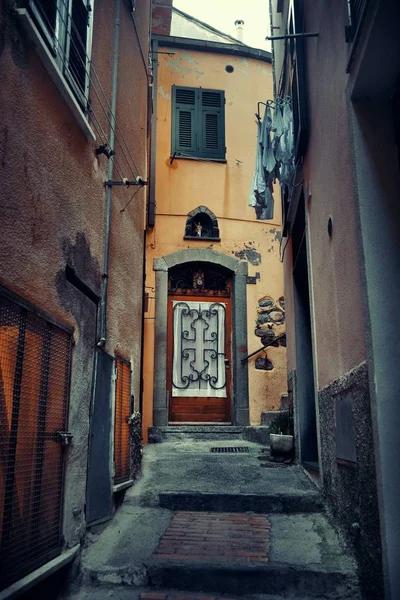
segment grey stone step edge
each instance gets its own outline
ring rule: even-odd
[[[164,441],[175,441],[191,439],[202,441],[207,441],[228,440],[226,441],[242,440],[249,441],[265,445],[269,445],[269,428],[265,426],[248,426],[244,427],[230,426],[219,426],[171,426],[159,427],[153,426],[148,429],[148,439],[149,443],[160,443]]]
[[[159,506],[174,511],[178,510],[193,511],[232,512],[277,513],[284,513],[289,514],[323,512],[324,508],[321,496],[318,491],[312,491],[301,494],[245,494],[241,493],[235,494],[230,494],[202,492],[171,492],[167,491],[159,493]]]
[[[238,595],[259,593],[280,594],[291,594],[295,597],[306,595],[311,598],[319,598],[329,593],[329,599],[352,600],[359,600],[358,580],[355,574],[351,572],[329,571],[319,568],[306,567],[302,568],[275,563],[261,564],[226,563],[222,564],[185,561],[162,561],[153,559],[146,562],[150,583],[157,588],[170,588],[196,592],[215,592]]]
[[[180,561],[147,559],[139,566],[104,567],[97,569],[83,569],[79,583],[84,586],[94,586],[98,588],[104,586],[128,586],[134,591],[141,587],[156,591],[162,589],[171,589],[190,592],[206,592],[244,596],[248,594],[282,594],[295,598],[319,599],[328,596],[330,600],[360,600],[358,581],[355,573],[343,571],[329,571],[322,568],[302,567],[294,567],[278,563],[226,563],[222,564],[190,561]]]

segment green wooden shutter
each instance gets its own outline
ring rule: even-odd
[[[179,87],[173,86],[172,90],[173,92],[172,97],[173,106],[172,115],[172,154],[195,156],[197,155],[196,148],[196,125],[197,121],[196,114],[196,108],[197,90],[193,88]]]
[[[214,158],[225,159],[225,99],[224,92],[219,90],[206,90],[200,89],[200,116],[201,130],[199,138],[199,156],[207,158]]]

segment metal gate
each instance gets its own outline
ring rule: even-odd
[[[20,305],[1,293],[0,298],[0,562],[1,566],[0,589],[4,588],[59,554],[61,549],[61,519],[64,477],[64,446],[69,442],[69,435],[66,431],[67,419],[71,346],[70,334],[29,309]]]
[[[130,476],[130,428],[129,419],[132,413],[131,398],[131,368],[130,363],[120,357],[116,357],[115,412],[114,439],[114,459],[115,469],[114,480],[115,484],[121,483],[128,480]]]

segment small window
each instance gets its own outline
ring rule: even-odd
[[[225,96],[222,90],[211,90],[172,86],[172,145],[171,154],[177,156],[220,160],[225,158]]]
[[[184,239],[204,239],[208,240],[210,239],[219,240],[220,238],[217,218],[206,206],[200,206],[189,213],[186,223]]]
[[[53,56],[60,70],[66,79],[80,105],[85,109],[87,104],[89,84],[89,73],[91,42],[92,10],[91,3],[86,0],[72,0],[67,3],[63,0],[28,0],[28,9],[45,42]]]

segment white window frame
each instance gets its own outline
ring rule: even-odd
[[[90,83],[89,73],[91,58],[93,19],[93,0],[84,0],[92,8],[88,13],[88,27],[86,45],[85,85],[83,90],[78,86],[70,72],[69,63],[69,51],[71,35],[71,26],[72,0],[57,0],[57,14],[55,31],[54,36],[42,19],[34,0],[29,0],[27,8],[16,9],[18,14],[27,33],[34,44],[53,80],[77,119],[78,123],[88,139],[92,141],[97,140],[88,120],[88,103]]]

